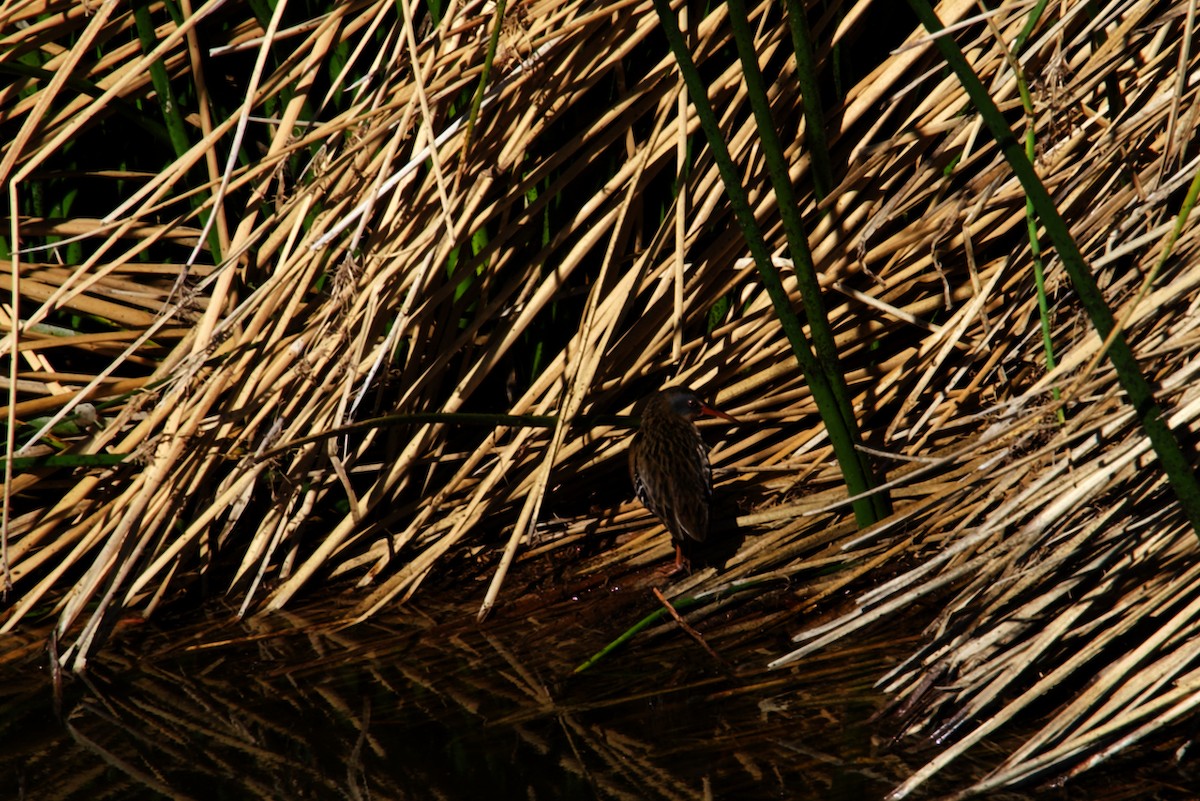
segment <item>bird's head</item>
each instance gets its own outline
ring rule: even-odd
[[[673,387],[662,390],[661,394],[667,408],[673,413],[692,422],[702,416],[715,416],[736,423],[740,421],[730,415],[704,404],[695,393],[688,389],[680,387]]]

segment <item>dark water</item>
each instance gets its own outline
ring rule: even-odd
[[[225,608],[158,630],[150,624],[128,626],[83,679],[67,679],[57,710],[46,658],[37,633],[10,638],[0,671],[4,705],[0,738],[0,798],[59,799],[703,799],[880,799],[932,753],[898,753],[871,715],[885,703],[871,685],[911,644],[891,631],[782,671],[766,671],[766,662],[786,649],[796,625],[783,596],[740,602],[695,618],[692,625],[715,655],[672,622],[650,628],[581,674],[572,670],[659,604],[648,590],[608,589],[548,602],[531,597],[481,625],[474,623],[475,604],[411,604],[365,624],[344,628],[345,608],[334,598],[295,613],[235,624]],[[948,786],[964,787],[962,772],[984,767],[964,764]],[[1050,797],[1090,797],[1078,790]]]

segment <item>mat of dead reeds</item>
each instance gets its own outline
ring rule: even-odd
[[[552,563],[574,578],[632,573],[668,558],[663,528],[629,497],[623,466],[633,404],[664,383],[690,384],[744,422],[705,428],[738,552],[670,587],[673,597],[786,580],[819,625],[796,620],[799,644],[780,664],[918,610],[932,619],[923,647],[883,679],[906,737],[931,737],[946,747],[895,792],[899,798],[998,730],[1029,726],[1025,742],[968,792],[1076,773],[1192,719],[1198,663],[1196,540],[1108,358],[1008,164],[926,32],[891,3],[812,4],[808,16],[829,92],[823,105],[835,188],[818,202],[787,23],[774,3],[748,9],[865,449],[885,476],[894,513],[859,532],[824,427],[740,233],[652,5],[524,2],[509,5],[357,3],[234,7],[205,4],[0,4],[0,176],[6,192],[2,310],[6,440],[2,552],[9,632],[31,616],[56,618],[61,663],[80,670],[116,619],[206,593],[230,596],[242,614],[280,610],[317,585],[352,589],[359,619],[411,597],[431,575],[455,575],[484,612],[503,602],[512,564]],[[1197,234],[1187,218],[1197,161],[1193,7],[1174,2],[944,3],[935,10],[1023,142],[1188,454],[1197,422]],[[724,5],[686,19],[687,40],[786,288],[796,286]]]

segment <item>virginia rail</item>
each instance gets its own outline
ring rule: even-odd
[[[640,428],[629,449],[629,467],[635,490],[640,501],[661,520],[670,533],[676,550],[675,565],[667,575],[673,575],[690,567],[683,553],[683,543],[704,541],[707,537],[712,481],[706,446],[694,422],[700,416],[715,416],[737,423],[736,418],[706,405],[690,389],[671,387],[654,394],[644,402]]]

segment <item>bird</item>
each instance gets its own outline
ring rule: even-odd
[[[712,416],[738,423],[736,418],[704,404],[692,390],[681,387],[668,387],[650,396],[643,404],[640,427],[629,448],[629,468],[636,495],[643,505],[661,520],[670,533],[676,552],[675,565],[666,573],[671,576],[691,568],[683,552],[683,544],[706,541],[708,530],[712,480],[707,448],[694,422],[699,416]]]

